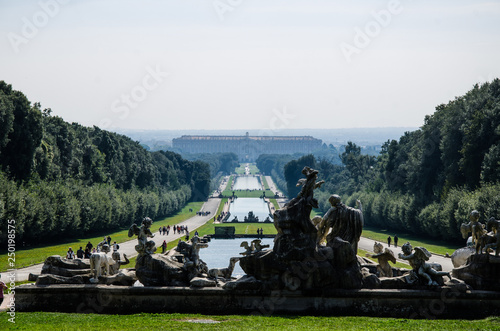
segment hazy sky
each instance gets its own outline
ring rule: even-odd
[[[433,113],[435,107],[467,92],[475,85],[500,76],[500,1],[436,1],[228,0],[152,0],[132,1],[118,0],[80,1],[74,0],[0,1],[0,78],[25,93],[32,102],[39,102],[67,121],[110,128],[161,129],[245,129],[270,133],[283,128],[312,128],[422,126],[425,115]]]

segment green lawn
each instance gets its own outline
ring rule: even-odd
[[[234,226],[235,228],[235,234],[256,234],[257,228],[263,228],[263,234],[276,234],[277,232],[275,228],[273,223],[229,223],[213,224],[213,220],[211,220],[201,227],[197,229],[199,236],[208,235],[213,235],[215,232],[215,227]]]
[[[395,234],[399,237],[398,246],[401,246],[408,241],[410,242],[413,247],[420,246],[424,247],[428,250],[433,253],[444,255],[447,253],[451,255],[455,250],[464,246],[460,246],[446,243],[433,239],[426,239],[412,234],[402,233],[395,233],[391,230],[372,228],[374,227],[364,227],[363,229],[362,236],[371,239],[381,242],[386,244],[388,236],[393,240]],[[393,244],[393,241],[390,243]]]
[[[227,226],[235,226],[235,234],[256,234],[258,229],[263,228],[263,234],[273,234],[273,235],[277,233],[274,223],[225,223],[221,224],[214,224],[214,227]]]
[[[5,313],[0,313],[0,329],[27,330],[100,330],[104,329],[121,330],[193,330],[327,330],[432,330],[498,330],[500,326],[500,318],[495,317],[479,320],[445,320],[423,319],[418,320],[369,317],[340,317],[290,316],[273,315],[269,316],[253,315],[221,315],[181,314],[155,314],[115,315],[91,314],[43,313],[45,312],[24,313],[16,312],[16,324],[12,324],[7,320],[9,316]]]
[[[264,186],[265,190],[270,190],[270,188],[266,179],[265,176],[262,176],[260,177]]]
[[[87,243],[89,241],[95,246],[102,241],[104,235],[110,235],[112,241],[116,241],[119,243],[130,240],[128,236],[128,227],[112,233],[103,233],[89,237],[84,237],[76,239],[72,239],[66,242],[62,241],[51,246],[38,247],[27,249],[22,249],[18,247],[16,251],[16,256],[15,267],[20,268],[36,264],[41,263],[49,256],[54,255],[58,255],[65,256],[68,247],[72,247],[75,252],[80,246],[84,247]],[[196,212],[200,209],[204,202],[194,202],[188,204],[179,212],[176,215],[157,220],[153,223],[152,230],[154,233],[161,226],[171,225],[179,223],[189,218],[194,216]],[[7,261],[7,253],[5,253],[0,255],[0,261],[3,261],[0,265],[0,271],[4,271],[8,269]],[[191,212],[188,210],[190,209],[194,210]]]
[[[270,201],[274,206],[275,210],[278,210],[279,209],[279,205],[276,199],[270,199]]]
[[[319,210],[313,209],[311,212],[310,217],[311,219],[316,216],[323,216],[322,214]]]
[[[222,192],[223,196],[226,197],[230,197],[233,195],[233,191],[237,197],[244,198],[257,198],[261,197],[264,191],[260,190],[249,191],[245,190],[238,190],[234,191],[227,188],[226,190]],[[268,197],[272,195],[269,191],[266,194]]]
[[[230,190],[230,189],[232,185],[233,179],[234,181],[234,177],[235,176],[231,175],[228,180],[228,182],[226,186],[226,190]]]
[[[226,202],[228,201],[228,198],[224,198],[220,200],[222,201],[221,202],[219,206],[217,211],[214,216],[219,216],[222,211]]]

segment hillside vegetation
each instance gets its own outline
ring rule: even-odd
[[[340,156],[343,165],[337,165],[326,160],[309,155],[290,161],[280,168],[284,158],[279,156],[261,158],[259,167],[275,177],[278,183],[284,179],[289,197],[296,195],[299,189],[295,185],[301,176],[300,172],[306,164],[319,170],[319,177],[327,182],[316,193],[323,213],[330,207],[327,200],[330,194],[340,194],[349,205],[353,205],[357,198],[363,202],[365,221],[368,225],[406,231],[451,241],[463,242],[459,231],[460,223],[467,222],[470,211],[477,209],[481,214],[480,221],[484,223],[491,217],[500,219],[500,80],[496,79],[491,82],[475,86],[464,95],[448,103],[437,106],[434,114],[425,117],[423,126],[418,130],[406,133],[398,140],[386,141],[378,157],[361,154],[361,148],[349,142]]]
[[[210,169],[207,163],[199,161],[187,161],[176,153],[163,151],[149,152],[128,137],[93,127],[85,127],[75,123],[67,123],[60,117],[52,116],[50,109],[42,109],[39,103],[32,104],[23,93],[0,80],[0,222],[7,225],[7,220],[15,220],[17,243],[31,243],[71,237],[97,231],[108,230],[126,226],[147,216],[154,218],[169,215],[179,210],[189,201],[205,200],[208,195],[210,186]],[[5,241],[7,227],[1,227],[1,240]]]

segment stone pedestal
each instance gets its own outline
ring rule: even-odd
[[[452,273],[453,277],[459,278],[476,290],[487,290],[500,291],[500,257],[488,254],[472,254],[467,260],[465,266],[453,269]]]

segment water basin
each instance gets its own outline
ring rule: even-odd
[[[243,222],[245,216],[248,216],[249,211],[253,211],[254,215],[259,218],[259,222],[263,222],[269,215],[269,208],[267,203],[265,203],[263,199],[255,198],[238,198],[230,204],[230,210],[231,216],[229,217],[229,221],[233,220],[236,215],[238,218],[239,222]]]
[[[237,176],[235,179],[234,185],[233,186],[233,190],[262,190],[262,186],[261,186],[259,178],[254,176]]]
[[[208,243],[210,247],[201,249],[199,254],[201,259],[207,264],[209,269],[216,268],[224,268],[228,267],[230,258],[233,257],[243,257],[239,253],[245,252],[244,248],[240,247],[242,241],[246,241],[250,244],[256,238],[237,238],[235,239],[213,239]],[[233,273],[233,277],[240,277],[245,274],[238,263],[236,263]],[[273,249],[273,238],[263,238],[261,242],[262,245],[270,245],[269,249]]]

